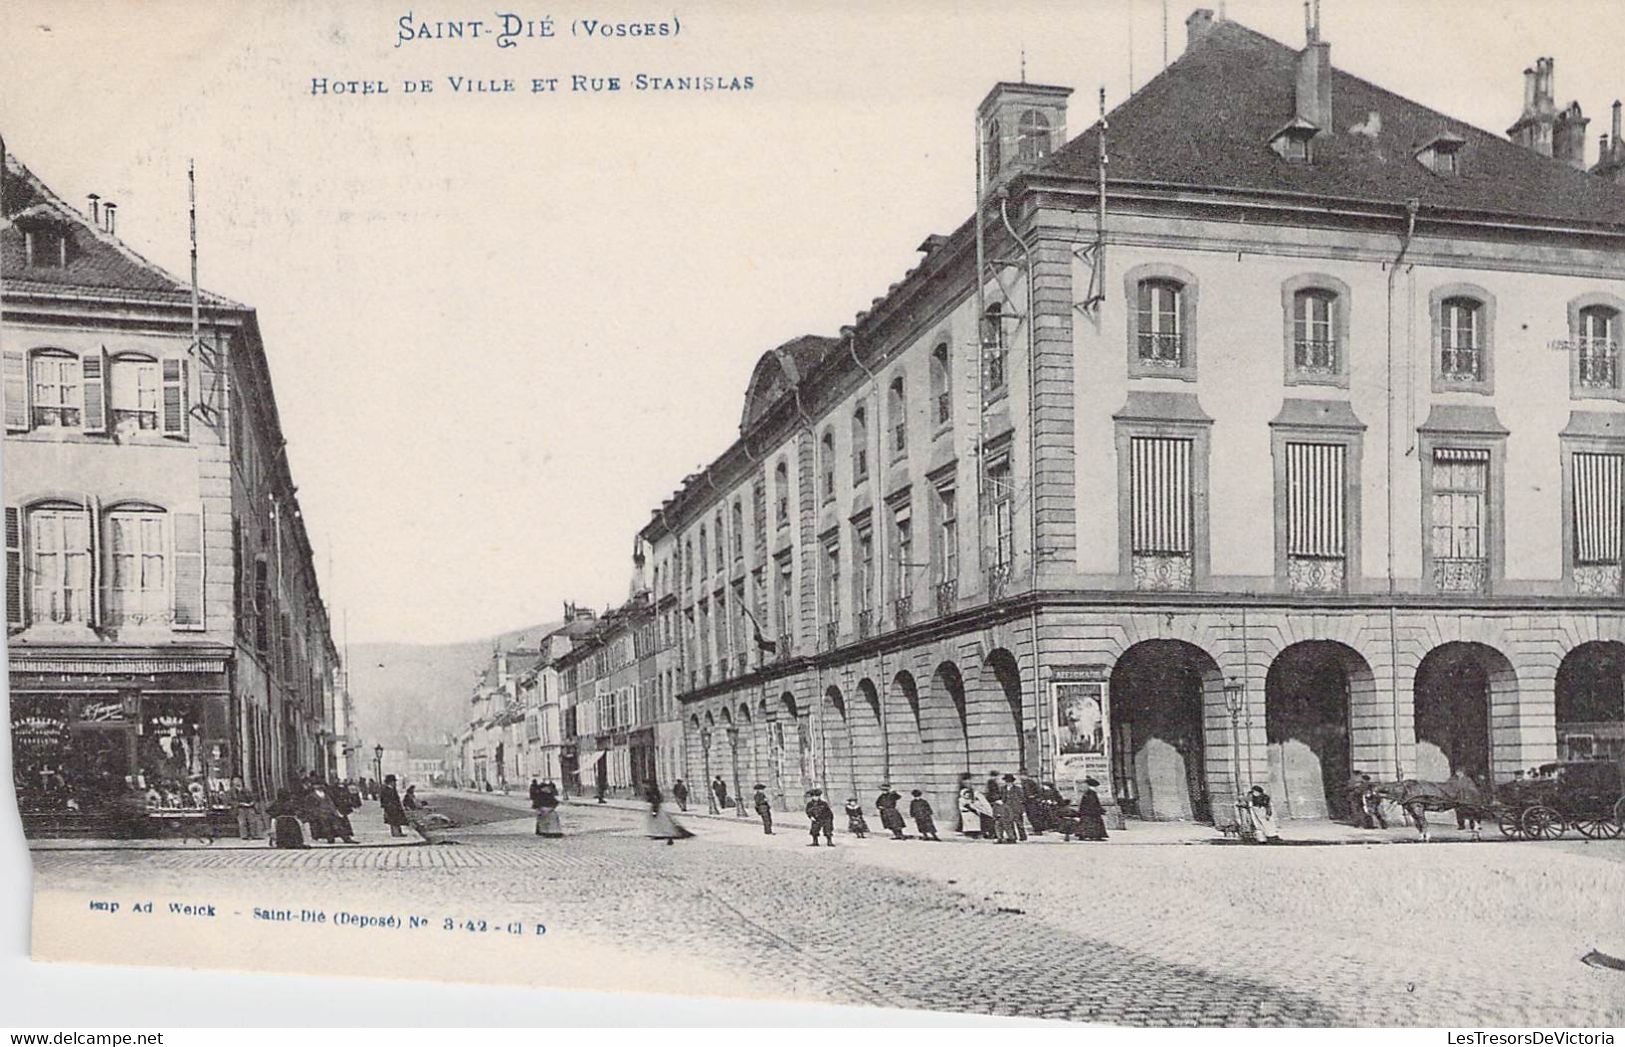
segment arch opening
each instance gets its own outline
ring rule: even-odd
[[[1354,813],[1349,810],[1347,783],[1352,772],[1351,711],[1354,692],[1374,687],[1373,674],[1364,659],[1350,647],[1333,641],[1303,641],[1284,648],[1271,663],[1265,681],[1265,721],[1269,771],[1269,790],[1281,818],[1349,818]]]
[[[1127,814],[1151,820],[1212,820],[1212,805],[1207,775],[1204,718],[1207,697],[1223,694],[1223,679],[1214,658],[1201,648],[1183,641],[1162,639],[1137,642],[1119,657],[1110,676],[1113,791]]]
[[[1574,761],[1617,759],[1625,758],[1625,644],[1618,641],[1591,641],[1580,645],[1566,654],[1558,669],[1555,684],[1556,750],[1559,760]]]

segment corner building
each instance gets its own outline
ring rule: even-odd
[[[922,261],[835,337],[799,337],[763,355],[749,381],[738,441],[667,500],[641,533],[653,550],[656,614],[679,639],[677,674],[690,780],[721,774],[735,792],[763,780],[787,808],[811,785],[870,803],[881,782],[924,790],[947,821],[959,774],[1027,769],[1064,786],[1094,774],[1128,816],[1230,820],[1235,795],[1262,783],[1287,817],[1343,816],[1348,776],[1505,779],[1542,761],[1620,757],[1625,740],[1621,535],[1625,506],[1625,391],[1620,366],[1625,190],[1586,169],[1582,116],[1551,105],[1551,60],[1528,73],[1515,142],[1488,134],[1335,69],[1316,29],[1298,50],[1197,10],[1181,58],[1096,126],[1068,142],[1068,89],[1002,82],[979,107],[978,218],[922,244]]]

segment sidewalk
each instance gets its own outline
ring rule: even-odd
[[[127,850],[136,851],[189,850],[270,850],[269,843],[264,837],[248,840],[239,839],[233,823],[229,828],[222,826],[214,842],[175,835],[133,839],[80,837],[28,839],[27,843],[31,850],[48,851]],[[404,837],[392,837],[377,801],[363,801],[362,806],[349,815],[357,844],[335,843],[331,845],[310,838],[308,826],[301,824],[307,842],[315,849],[355,849],[359,847],[392,847],[424,843],[420,835],[407,826]]]

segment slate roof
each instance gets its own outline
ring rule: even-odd
[[[8,287],[35,290],[92,291],[128,297],[190,298],[190,284],[146,259],[57,196],[9,151],[3,168],[5,218],[15,222],[46,223],[64,232],[68,240],[68,263],[65,268],[27,265],[23,228],[13,225],[0,226],[0,260]],[[247,309],[228,299],[205,291],[200,294],[201,303],[215,308]]]
[[[1108,115],[1108,180],[1206,189],[1239,189],[1356,201],[1398,203],[1416,197],[1427,208],[1615,226],[1625,225],[1625,188],[1544,156],[1334,68],[1331,94],[1334,134],[1317,136],[1313,164],[1287,162],[1267,146],[1268,139],[1293,119],[1298,50],[1231,21],[1221,21],[1197,44]],[[1038,172],[1096,179],[1098,127],[1093,127],[1050,157]],[[1414,159],[1416,151],[1444,132],[1466,140],[1460,154],[1462,174],[1439,177]],[[1356,125],[1370,126],[1373,112],[1381,121],[1375,135],[1352,131]]]

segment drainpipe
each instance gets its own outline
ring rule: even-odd
[[[1039,544],[1036,499],[1036,445],[1035,275],[1031,248],[1013,227],[1008,214],[1008,193],[1000,193],[1000,216],[1005,229],[1022,253],[1026,272],[1026,346],[1028,385],[1027,425],[1029,441],[1028,489],[1031,548],[1030,575],[1034,594],[1038,589]],[[1042,705],[1041,675],[1038,630],[1038,609],[1036,599],[1032,605],[1030,621],[1031,656],[1034,692],[1035,735],[1038,751],[1030,755],[1038,761],[1036,768],[1029,764],[1027,771],[1044,771],[1043,728],[1046,719]]]
[[[1419,199],[1411,198],[1405,202],[1406,225],[1397,255],[1390,265],[1387,277],[1386,307],[1387,311],[1386,337],[1387,345],[1386,394],[1386,454],[1385,473],[1387,614],[1390,651],[1389,668],[1395,779],[1403,778],[1398,689],[1395,553],[1394,459],[1395,455],[1395,388],[1394,299],[1397,275],[1411,245],[1420,206]],[[1408,351],[1406,398],[1412,396]]]

